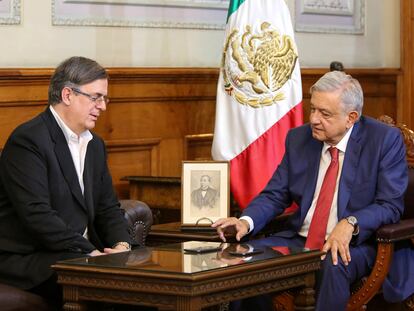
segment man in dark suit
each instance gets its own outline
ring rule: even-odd
[[[212,178],[208,175],[202,175],[200,179],[200,186],[199,188],[192,191],[191,196],[191,200],[193,205],[201,209],[206,207],[210,208],[214,208],[216,207],[216,203],[218,199],[218,191],[210,187],[211,179]]]
[[[250,204],[243,212],[240,219],[234,218],[220,219],[214,225],[224,241],[224,231],[234,231],[238,240],[247,234],[253,235],[260,231],[270,220],[279,215],[294,202],[299,206],[288,222],[286,229],[262,241],[260,245],[319,248],[328,253],[322,259],[322,268],[317,278],[317,310],[345,310],[350,293],[350,284],[368,274],[374,262],[376,254],[375,243],[375,232],[381,225],[398,222],[404,209],[403,196],[408,183],[405,149],[402,137],[398,129],[388,126],[370,118],[361,116],[363,104],[363,94],[359,82],[343,72],[334,71],[326,74],[311,87],[310,116],[310,123],[291,130],[286,137],[286,150],[283,159],[266,187]],[[336,167],[335,173],[330,169]]]
[[[56,275],[50,267],[58,260],[86,256],[94,256],[129,250],[130,242],[127,226],[114,191],[106,160],[106,152],[103,140],[90,131],[94,126],[100,114],[105,111],[108,103],[107,93],[108,77],[104,68],[94,61],[83,57],[72,57],[60,64],[51,79],[48,97],[49,106],[46,110],[33,119],[21,125],[14,130],[7,141],[1,154],[0,171],[0,281],[42,295],[59,305],[61,293],[56,283]]]

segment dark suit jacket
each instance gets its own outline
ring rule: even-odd
[[[193,204],[199,208],[206,207],[214,208],[217,200],[218,200],[218,191],[210,187],[208,187],[206,191],[205,196],[203,197],[201,188],[199,188],[195,190],[191,193],[191,199]]]
[[[130,241],[126,224],[113,189],[111,177],[107,166],[104,142],[95,133],[87,148],[83,178],[84,182],[84,196],[82,194],[73,162],[65,137],[49,109],[15,129],[9,138],[1,155],[0,172],[0,281],[23,288],[32,288],[52,275],[50,267],[56,260],[84,256],[97,248],[110,247],[118,241]],[[88,226],[89,240],[83,237],[83,232]]]
[[[408,182],[407,166],[405,148],[401,134],[399,130],[367,117],[361,117],[360,121],[355,124],[348,143],[339,184],[338,197],[338,221],[350,215],[355,216],[358,220],[360,232],[354,242],[357,246],[362,243],[374,243],[372,238],[377,230],[381,225],[398,222],[403,212],[404,207],[403,198]],[[251,217],[254,221],[254,234],[261,230],[265,224],[281,213],[294,202],[298,205],[298,209],[288,221],[287,230],[278,234],[287,237],[296,235],[300,228],[310,207],[315,190],[321,154],[323,143],[313,138],[309,124],[294,129],[289,132],[286,139],[286,151],[282,161],[264,190],[245,210],[242,216],[246,215]]]

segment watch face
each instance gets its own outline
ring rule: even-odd
[[[356,217],[352,216],[351,216],[347,217],[348,224],[349,223],[354,226],[357,224],[357,220]]]

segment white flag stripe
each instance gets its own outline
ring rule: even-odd
[[[280,90],[284,95],[285,99],[267,107],[256,108],[240,104],[224,91],[224,83],[221,71],[218,85],[216,115],[216,125],[212,153],[214,159],[219,160],[230,160],[239,154],[260,136],[276,123],[297,104],[302,101],[302,92],[297,92],[301,87],[301,79],[298,59],[291,78]],[[260,32],[260,27],[263,22],[269,22],[275,28],[282,32],[283,31],[282,35],[287,35],[293,39],[294,35],[293,29],[291,25],[290,13],[284,2],[282,6],[279,2],[284,0],[268,1],[270,0],[247,0],[229,17],[228,26],[226,32],[226,38],[236,27],[241,32],[245,31],[247,24],[251,27],[253,33]],[[222,146],[228,146],[223,149]]]
[[[246,105],[242,106],[238,103],[231,100],[227,105],[221,105],[216,107],[216,128],[214,133],[213,157],[216,160],[229,160],[235,157],[239,154],[277,122],[298,103],[302,102],[302,94],[293,90],[301,87],[301,83],[300,74],[295,73],[295,71],[301,71],[297,65],[292,75],[300,78],[288,81],[281,90],[285,92],[285,96],[290,99],[281,101],[278,104],[258,109]],[[222,92],[217,94],[217,101],[229,101],[227,93]],[[224,88],[222,78],[220,78],[218,87]],[[220,146],[227,146],[227,148],[214,148],[216,144]],[[288,84],[297,84],[297,87],[293,87]],[[218,129],[217,124],[220,124]]]

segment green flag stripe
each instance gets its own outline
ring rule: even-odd
[[[245,0],[231,0],[230,3],[228,13],[227,20],[228,22],[229,17],[234,13]]]

